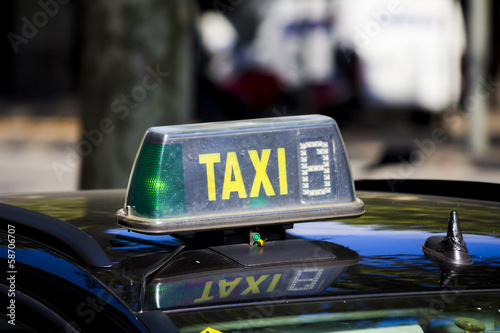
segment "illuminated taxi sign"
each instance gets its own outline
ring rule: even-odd
[[[364,212],[363,202],[356,198],[348,160],[338,128],[334,120],[326,116],[310,115],[303,116],[158,127],[149,128],[145,135],[134,164],[130,179],[124,208],[118,211],[118,223],[129,229],[146,233],[173,233],[294,222],[337,217],[358,216]]]

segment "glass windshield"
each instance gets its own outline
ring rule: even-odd
[[[182,332],[203,332],[208,328],[222,332],[372,332],[457,332],[474,331],[495,332],[500,331],[500,293],[476,293],[465,290],[461,292],[444,292],[432,294],[408,295],[347,299],[300,301],[285,304],[257,303],[253,306],[221,308],[185,313],[170,313],[169,316]]]

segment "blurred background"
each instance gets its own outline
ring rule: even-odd
[[[5,0],[0,14],[3,33],[0,85],[0,193],[37,192],[103,188],[124,188],[141,138],[148,126],[319,113],[336,118],[344,138],[355,179],[451,179],[500,183],[500,2],[491,0],[250,0],[111,0]]]

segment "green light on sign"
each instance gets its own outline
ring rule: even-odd
[[[130,183],[130,194],[127,200],[127,205],[133,207],[137,214],[147,218],[165,218],[177,216],[185,213],[185,196],[182,157],[182,147],[179,145],[164,145],[145,142],[142,147],[136,162],[136,167]]]

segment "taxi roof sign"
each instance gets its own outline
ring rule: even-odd
[[[157,127],[147,129],[133,166],[124,207],[117,212],[118,224],[128,229],[145,233],[162,234],[244,227],[307,221],[330,218],[358,216],[364,212],[364,203],[356,197],[349,162],[341,136],[336,123],[332,118],[320,115],[298,116]]]

